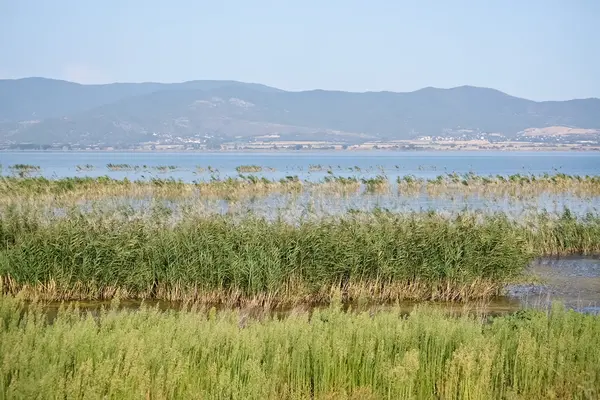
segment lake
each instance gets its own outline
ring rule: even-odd
[[[16,151],[12,152],[0,152],[0,161],[3,175],[11,174],[10,167],[15,164],[29,164],[41,167],[40,175],[56,178],[75,176],[100,176],[107,175],[114,178],[145,179],[156,177],[171,177],[189,182],[210,179],[212,175],[220,178],[237,175],[236,167],[242,165],[258,165],[264,168],[258,175],[273,179],[279,179],[288,175],[297,175],[304,180],[319,180],[326,176],[329,169],[337,176],[349,176],[368,177],[384,174],[394,181],[397,176],[412,175],[425,178],[434,178],[439,175],[455,172],[461,174],[472,172],[479,175],[543,174],[596,175],[600,173],[600,153],[548,152],[389,152],[385,151],[367,152],[340,151],[336,152],[304,152],[224,153],[116,152],[85,152]],[[138,166],[135,170],[113,171],[106,166],[110,163]],[[156,170],[157,166],[173,166],[178,168],[163,172]],[[94,167],[89,170],[78,170],[77,166],[87,165]]]

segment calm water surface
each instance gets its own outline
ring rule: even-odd
[[[393,180],[398,176],[411,175],[432,179],[441,174],[456,172],[460,174],[473,172],[479,175],[542,174],[564,173],[574,175],[596,175],[600,173],[600,153],[566,152],[392,152],[383,151],[363,152],[316,152],[214,153],[72,152],[35,152],[17,151],[13,152],[0,152],[0,161],[5,175],[10,173],[9,166],[16,164],[28,164],[40,166],[42,175],[47,177],[92,176],[108,175],[115,178],[144,179],[155,177],[171,177],[189,182],[210,179],[211,173],[206,170],[209,165],[218,172],[213,173],[220,177],[237,176],[236,167],[242,165],[257,165],[274,170],[257,174],[278,180],[287,175],[298,175],[301,179],[319,180],[326,176],[329,168],[338,176],[356,176],[360,177],[375,176],[383,173]],[[127,164],[141,167],[136,171],[112,171],[107,168],[108,163],[117,164]],[[176,170],[162,173],[151,168],[160,166],[177,166]],[[92,171],[77,171],[77,165],[93,165]],[[311,165],[320,165],[324,168],[319,171],[308,171]],[[205,168],[201,173],[198,167]]]

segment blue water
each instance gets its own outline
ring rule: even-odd
[[[210,179],[211,175],[222,178],[237,175],[235,167],[242,165],[258,165],[275,170],[255,174],[272,179],[279,179],[288,175],[298,175],[301,179],[319,180],[326,176],[329,167],[334,175],[366,177],[384,174],[394,180],[396,176],[411,175],[426,178],[434,178],[438,175],[455,172],[461,174],[471,172],[481,175],[493,175],[561,173],[576,175],[600,175],[600,153],[550,152],[352,152],[280,152],[258,153],[184,153],[102,152],[17,152],[0,152],[0,162],[4,176],[10,174],[10,166],[16,164],[33,164],[41,167],[40,175],[56,178],[74,176],[98,176],[107,175],[115,178],[144,179],[155,177],[171,177],[189,182]],[[110,171],[107,167],[108,163],[140,166],[138,171]],[[160,172],[151,167],[177,165],[176,171]],[[94,169],[90,171],[77,171],[77,165],[93,164]],[[309,165],[320,165],[324,168],[319,171],[309,171]],[[206,170],[209,166],[218,171],[212,173]],[[196,167],[202,167],[205,171],[201,172]]]

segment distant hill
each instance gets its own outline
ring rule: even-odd
[[[379,92],[356,93],[318,90],[299,92],[289,92],[262,85],[230,81],[196,81],[172,84],[150,83],[121,83],[102,85],[82,85],[70,82],[39,78],[0,81],[0,142],[49,144],[53,143],[108,144],[128,144],[177,138],[211,137],[221,140],[244,140],[258,136],[277,134],[282,138],[331,140],[353,142],[377,139],[404,139],[426,135],[441,135],[459,131],[498,133],[511,137],[526,129],[562,126],[584,129],[600,129],[600,99],[536,102],[511,96],[496,90],[467,86],[448,89],[427,88],[407,93]]]

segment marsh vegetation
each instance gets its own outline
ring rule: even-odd
[[[0,392],[2,398],[65,397],[171,398],[175,397],[230,398],[398,398],[497,399],[597,398],[600,379],[600,317],[571,312],[558,304],[550,310],[524,310],[509,316],[490,318],[473,312],[457,318],[423,306],[406,316],[399,308],[400,301],[443,301],[463,304],[473,300],[484,303],[506,291],[506,285],[528,279],[526,267],[538,256],[600,255],[600,216],[593,211],[600,195],[599,176],[540,175],[485,176],[449,174],[430,179],[407,175],[391,180],[380,167],[365,175],[359,167],[343,173],[341,167],[314,165],[309,168],[318,180],[282,173],[275,179],[267,167],[248,165],[238,167],[236,176],[221,176],[217,168],[209,166],[194,171],[203,178],[191,182],[149,175],[136,180],[101,177],[46,178],[29,176],[37,170],[25,166],[16,169],[30,172],[0,177]],[[70,302],[50,322],[44,312],[47,301],[113,300],[114,308],[87,314]],[[144,307],[136,312],[118,310],[117,303],[128,299],[176,301],[183,309],[166,311]],[[114,171],[168,173],[178,167],[109,164]],[[462,208],[448,211],[419,208],[424,199],[453,200]],[[249,319],[237,306],[292,310],[282,317],[267,313]],[[385,304],[385,311],[344,312],[340,304]],[[514,214],[485,206],[509,201],[532,206]],[[478,209],[465,208],[471,198],[490,201]],[[549,212],[543,205],[563,197],[569,200]],[[587,208],[566,207],[577,203],[592,205]],[[345,205],[336,212],[328,212],[339,203]],[[412,201],[405,209],[399,203]]]
[[[382,211],[353,213],[339,217],[317,218],[294,222],[247,216],[198,215],[192,209],[175,216],[173,210],[158,203],[142,213],[129,209],[114,210],[110,213],[71,209],[60,215],[48,216],[29,208],[6,207],[0,225],[0,272],[3,292],[50,299],[90,299],[114,297],[157,298],[235,304],[248,301],[280,303],[327,302],[338,288],[348,300],[364,297],[382,301],[409,299],[460,301],[497,295],[509,280],[517,279],[533,257],[547,255],[592,254],[600,252],[600,218],[592,215],[578,219],[567,210],[560,216],[544,214],[533,215],[525,220],[513,220],[502,214],[460,213],[451,217],[428,213],[399,214]]]

